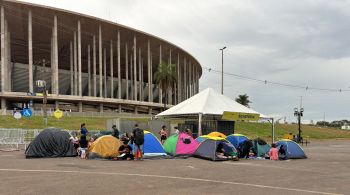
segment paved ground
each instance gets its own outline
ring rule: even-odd
[[[273,162],[266,160],[257,160],[251,159],[234,162],[213,162],[196,158],[157,160],[146,160],[139,162],[104,161],[100,160],[83,160],[76,158],[36,159],[25,159],[23,152],[0,152],[0,194],[115,194],[119,193],[132,194],[285,194],[350,194],[350,141],[326,141],[314,143],[304,148],[309,158],[305,160],[296,160]]]

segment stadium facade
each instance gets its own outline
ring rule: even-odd
[[[48,93],[48,106],[54,109],[68,110],[83,112],[120,112],[157,113],[161,111],[165,100],[168,108],[198,93],[199,87],[199,79],[202,73],[202,69],[198,61],[190,54],[179,47],[160,38],[117,23],[65,10],[39,5],[9,0],[0,1],[1,11],[0,19],[1,27],[1,82],[0,89],[1,107],[3,111],[13,109],[29,102],[34,109],[41,109],[42,99],[42,89],[35,85],[37,80],[45,80]],[[154,74],[161,61],[176,65],[178,81],[172,90],[162,91],[154,81]],[[165,93],[169,95],[165,99]]]

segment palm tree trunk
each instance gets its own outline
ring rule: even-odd
[[[165,97],[164,102],[164,112],[166,109],[166,103],[167,97],[167,93],[165,91],[165,94],[164,99]]]

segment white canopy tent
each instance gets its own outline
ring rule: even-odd
[[[168,118],[195,115],[199,117],[198,132],[201,135],[201,125],[202,115],[214,115],[221,116],[225,112],[234,112],[254,114],[261,114],[254,110],[242,105],[238,103],[234,100],[217,92],[211,88],[208,88],[188,99],[175,106],[174,106],[167,110],[156,115],[157,118],[168,117]]]

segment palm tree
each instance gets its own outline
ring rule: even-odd
[[[235,99],[235,101],[249,108],[249,103],[253,103],[249,100],[249,96],[246,94],[242,94],[244,95],[238,95],[238,98]]]
[[[177,81],[177,77],[176,66],[175,64],[167,64],[166,62],[162,61],[158,66],[157,70],[155,73],[155,81],[164,92],[165,94],[164,109],[166,109],[166,101],[168,96],[167,89],[173,89]]]

